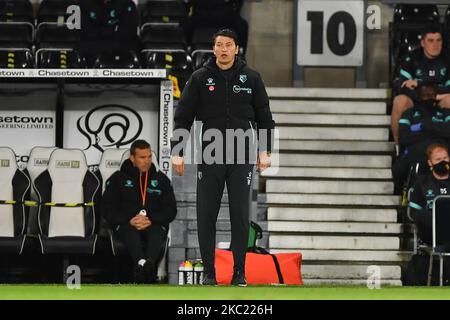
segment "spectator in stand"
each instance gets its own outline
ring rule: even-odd
[[[396,193],[399,193],[407,177],[411,166],[418,162],[425,163],[427,156],[426,151],[429,145],[433,142],[438,142],[446,143],[450,136],[450,110],[440,108],[437,100],[437,91],[435,87],[424,85],[419,88],[420,102],[415,104],[413,108],[406,110],[399,121],[400,133],[399,140],[402,151],[402,155],[397,160],[393,168],[393,173]]]
[[[391,118],[391,127],[395,143],[398,145],[399,141],[399,119],[405,111],[413,107],[414,104],[418,102],[418,96],[417,87],[422,83],[431,83],[437,88],[438,92],[436,99],[441,108],[450,108],[450,71],[448,67],[448,59],[442,54],[443,40],[442,33],[439,27],[431,26],[423,30],[421,44],[422,49],[405,56],[401,62],[399,78],[399,84],[398,93],[393,102],[393,108]]]

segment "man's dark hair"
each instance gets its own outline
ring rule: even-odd
[[[423,28],[421,32],[421,38],[424,39],[428,33],[429,34],[440,33],[442,37],[442,30],[440,26],[432,24],[433,25],[429,25]]]
[[[213,35],[213,45],[215,45],[216,40],[218,36],[223,36],[228,37],[233,39],[236,45],[239,45],[238,37],[236,33],[233,30],[229,29],[222,29],[218,31]]]
[[[136,151],[136,149],[151,149],[151,147],[149,143],[147,141],[143,140],[135,140],[132,144],[130,148],[130,151],[131,155],[135,155]]]

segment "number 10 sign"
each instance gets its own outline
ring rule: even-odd
[[[299,0],[298,4],[297,21],[297,64],[303,66],[362,66],[363,62],[364,36],[364,1],[351,0],[345,1]]]

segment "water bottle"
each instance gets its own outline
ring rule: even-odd
[[[188,284],[192,285],[194,283],[193,280],[193,266],[191,262],[190,261],[186,261],[184,265],[185,283]]]
[[[185,262],[181,262],[178,269],[178,284],[180,285],[184,285],[186,283],[185,278]]]
[[[194,284],[202,284],[203,278],[204,267],[202,261],[198,261],[194,266]]]

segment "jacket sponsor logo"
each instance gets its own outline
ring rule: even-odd
[[[434,70],[430,70],[429,73],[430,78],[431,77],[435,77],[436,75],[436,71]]]
[[[133,182],[130,180],[126,180],[125,185],[125,187],[134,187]]]
[[[120,161],[118,160],[107,160],[105,163],[105,167],[108,168],[116,168],[120,167]]]
[[[2,159],[1,161],[0,159],[0,166],[3,167],[10,167],[10,160],[6,159]]]
[[[243,74],[241,74],[239,78],[239,80],[243,83],[245,83],[247,80],[247,75]]]
[[[163,192],[159,189],[155,189],[147,188],[147,193],[158,193],[156,194],[161,195],[162,193]]]
[[[76,169],[80,168],[80,161],[62,160],[57,160],[55,166],[57,168],[69,168]]]
[[[158,186],[158,180],[151,180],[151,186],[155,188]]]
[[[441,76],[445,76],[447,72],[447,68],[443,68],[439,70],[441,71],[440,72]]]
[[[233,92],[237,94],[241,92],[242,91],[243,91],[249,94],[252,94],[252,89],[250,88],[245,88],[241,87],[238,85],[234,85],[233,88]]]
[[[42,158],[37,158],[35,159],[34,160],[34,166],[47,166],[48,164],[48,159]]]
[[[202,173],[200,170],[198,173],[198,179],[201,180],[202,178]]]
[[[77,121],[77,128],[82,135],[87,139],[87,145],[84,150],[94,148],[101,152],[106,148],[114,147],[118,148],[129,144],[138,138],[142,131],[143,125],[143,121],[141,117],[136,111],[129,107],[121,105],[103,105],[92,109],[86,114],[80,117]],[[97,111],[105,109],[109,112],[103,115]]]
[[[206,85],[209,86],[215,86],[215,83],[213,78],[208,78],[207,81]]]

